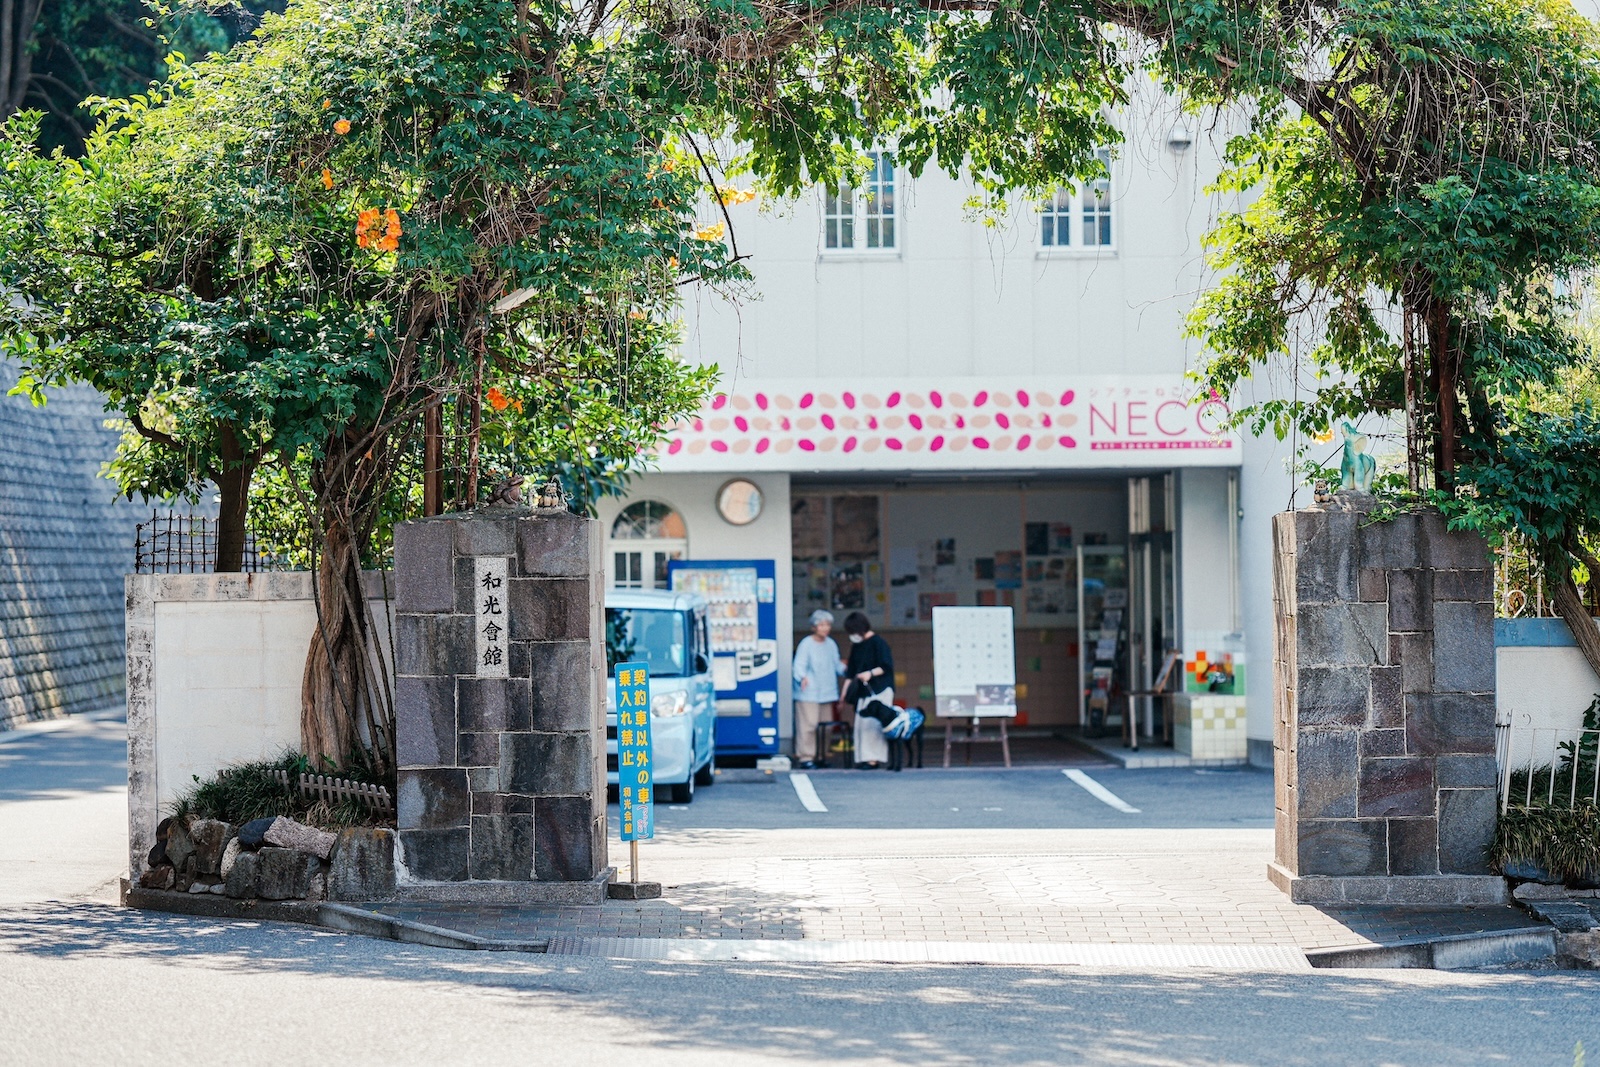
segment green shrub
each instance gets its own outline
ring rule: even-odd
[[[218,819],[238,825],[259,818],[282,815],[323,828],[390,823],[393,817],[376,815],[356,800],[343,800],[331,805],[301,793],[296,785],[300,774],[312,770],[308,759],[299,753],[287,749],[277,759],[248,762],[225,768],[209,779],[194,778],[194,785],[172,803],[174,816]],[[394,778],[380,779],[351,768],[339,772],[338,777],[387,787],[392,797],[395,793]],[[276,772],[286,772],[291,785],[286,787],[276,778]]]
[[[1491,850],[1491,861],[1498,870],[1516,863],[1530,863],[1544,868],[1563,881],[1572,881],[1600,873],[1600,810],[1593,802],[1581,802],[1574,807],[1510,808],[1500,816]]]

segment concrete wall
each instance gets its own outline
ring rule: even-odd
[[[123,691],[123,576],[133,568],[134,526],[149,509],[117,498],[114,484],[100,475],[101,466],[113,455],[119,435],[105,428],[104,399],[86,386],[50,390],[47,405],[35,408],[26,397],[5,395],[18,379],[17,365],[0,359],[0,731],[21,722],[100,708],[119,702]]]
[[[1203,191],[1220,168],[1220,151],[1233,131],[1228,121],[1197,122],[1147,83],[1131,87],[1136,101],[1114,118],[1127,135],[1113,168],[1114,246],[1109,249],[1042,250],[1036,205],[1020,204],[996,226],[974,217],[966,204],[979,193],[972,184],[931,165],[917,179],[899,168],[898,250],[845,254],[823,248],[820,189],[779,204],[746,203],[729,209],[741,252],[747,254],[762,298],[734,308],[708,295],[690,296],[686,355],[747,377],[926,377],[958,375],[1167,373],[1184,369],[1191,343],[1183,338],[1183,319],[1204,279],[1199,240],[1220,201]],[[1181,124],[1196,132],[1190,148],[1177,152],[1167,144],[1172,127]]]
[[[1588,665],[1565,622],[1557,618],[1496,620],[1497,721],[1517,729],[1576,730],[1582,726],[1583,714],[1600,691],[1600,680]]]
[[[172,802],[195,783],[229,765],[279,756],[285,749],[299,749],[301,678],[316,620],[308,572],[254,574],[131,575],[126,578],[129,771],[130,871],[137,880],[156,825]],[[382,621],[386,606],[375,598],[373,611]],[[372,593],[379,592],[375,575],[368,575]],[[387,649],[387,628],[379,637]]]

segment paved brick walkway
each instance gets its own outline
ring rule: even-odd
[[[1271,830],[808,830],[683,830],[641,845],[642,877],[664,883],[662,900],[608,903],[600,908],[459,908],[425,904],[383,905],[384,913],[491,938],[693,938],[1206,945],[1289,945],[1312,949],[1528,926],[1531,920],[1512,907],[1433,909],[1396,908],[1328,909],[1293,904],[1265,878],[1272,840]]]

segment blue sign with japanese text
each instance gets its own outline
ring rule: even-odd
[[[615,668],[616,688],[618,773],[621,840],[628,841],[653,838],[652,768],[649,710],[650,698],[648,665],[643,662],[618,663]]]

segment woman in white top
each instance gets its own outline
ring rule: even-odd
[[[795,752],[801,768],[808,769],[816,766],[816,728],[823,714],[823,708],[834,704],[839,698],[839,680],[846,668],[830,635],[834,617],[829,611],[818,609],[810,615],[811,634],[799,642],[795,652],[792,669],[795,716]]]

